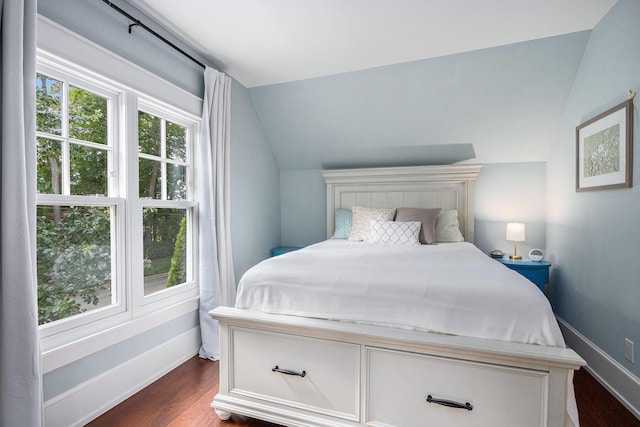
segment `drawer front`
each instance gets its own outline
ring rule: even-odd
[[[230,392],[355,421],[359,420],[360,380],[360,346],[340,342],[240,328],[231,328],[233,377],[230,380]]]
[[[528,270],[521,270],[520,273],[526,277],[531,281],[540,287],[542,285],[544,285],[549,282],[549,273],[548,269],[530,269]]]
[[[416,426],[497,427],[502,426],[537,427],[546,426],[547,412],[546,402],[548,378],[547,373],[416,354],[369,348],[367,352],[368,368],[367,405],[366,413],[368,425],[408,427]],[[472,409],[451,407],[438,404],[434,400],[443,400],[472,405]],[[432,403],[427,402],[428,395],[432,395]]]
[[[515,265],[509,265],[507,266],[525,277],[535,284],[543,290],[544,285],[549,282],[549,268],[544,266],[538,267],[532,267],[528,265],[517,266]]]

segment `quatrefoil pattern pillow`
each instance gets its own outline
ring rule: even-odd
[[[422,223],[420,222],[406,222],[384,221],[371,220],[371,236],[369,242],[372,243],[402,245],[420,245],[419,236]]]

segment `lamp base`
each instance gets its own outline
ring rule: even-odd
[[[518,255],[510,255],[509,258],[515,260],[521,260],[522,258],[522,256]]]

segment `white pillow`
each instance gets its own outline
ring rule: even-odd
[[[457,210],[448,210],[440,213],[436,220],[435,235],[436,233],[436,242],[440,243],[449,242],[461,242],[465,240],[461,233],[459,227],[458,214]]]
[[[391,209],[379,209],[355,206],[351,208],[353,213],[352,222],[352,226],[348,240],[351,241],[370,241],[370,235],[371,227],[370,220],[389,221],[393,220],[395,213],[395,208]]]
[[[371,243],[403,245],[420,245],[419,236],[422,224],[420,221],[412,222],[406,222],[384,221],[371,220],[371,237],[369,241]]]

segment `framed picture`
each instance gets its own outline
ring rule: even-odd
[[[622,103],[576,127],[576,192],[600,189],[632,187],[633,141],[633,99],[629,99]]]

